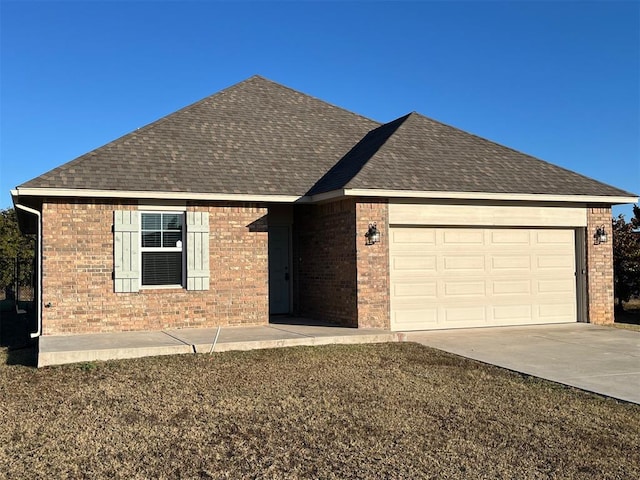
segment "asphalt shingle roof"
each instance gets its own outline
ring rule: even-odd
[[[361,166],[348,178],[341,182],[326,178],[314,187],[314,194],[339,188],[397,190],[412,191],[515,193],[528,194],[616,196],[634,196],[632,194],[485,139],[433,120],[417,113],[413,113],[375,129],[339,162]],[[338,171],[339,163],[333,170]]]
[[[254,76],[124,136],[21,185],[25,187],[206,193],[304,195],[310,187],[365,135],[379,123],[283,86],[258,76]]]
[[[415,113],[410,114],[383,125],[260,77],[255,76],[165,117],[25,183],[21,187],[148,191],[198,193],[274,194],[299,196],[327,192],[341,188],[416,191],[508,193],[603,196],[634,196],[629,193]]]

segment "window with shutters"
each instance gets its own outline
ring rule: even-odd
[[[205,211],[157,211],[114,211],[114,222],[113,226],[114,238],[114,291],[118,293],[127,293],[138,292],[140,288],[182,287],[192,291],[209,290],[210,273],[209,268],[209,213]]]
[[[140,232],[141,274],[141,286],[182,286],[184,282],[184,263],[183,259],[184,229],[184,212],[141,212]]]

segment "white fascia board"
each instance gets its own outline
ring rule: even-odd
[[[345,197],[347,197],[346,190],[342,189],[337,189],[339,190],[335,190],[311,196],[310,198],[313,203],[319,203]]]
[[[67,197],[94,198],[130,198],[168,200],[192,200],[225,201],[239,201],[285,203],[303,202],[308,201],[308,197],[291,195],[238,194],[210,193],[175,192],[132,191],[81,189],[39,188],[18,188],[11,191],[12,196]]]
[[[172,192],[98,190],[88,189],[31,188],[18,188],[10,191],[14,199],[20,196],[102,198],[127,198],[177,200],[240,201],[282,203],[311,203],[324,202],[346,197],[371,197],[396,198],[481,200],[510,201],[554,202],[617,204],[638,203],[638,196],[604,196],[531,194],[476,192],[449,192],[394,190],[368,189],[339,189],[311,196],[278,195]]]
[[[632,196],[607,196],[573,195],[533,194],[503,193],[475,192],[447,192],[425,191],[390,190],[360,189],[345,189],[327,193],[340,192],[340,196],[378,197],[395,198],[418,198],[441,199],[484,200],[509,201],[554,202],[617,204],[638,203],[638,197]],[[319,197],[326,194],[313,196],[314,202]]]

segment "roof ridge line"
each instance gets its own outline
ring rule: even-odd
[[[362,170],[385,144],[388,140],[406,120],[410,114],[409,114],[378,126],[370,130],[319,179],[308,191],[307,194],[323,193],[328,187],[327,185],[335,184],[337,180],[343,184],[339,188],[344,188],[359,175]],[[342,179],[346,176],[346,180]]]
[[[266,81],[285,89],[323,103],[324,104],[340,110],[345,111],[358,117],[365,120],[374,122],[378,124],[377,128],[389,122],[381,122],[365,116],[361,114],[347,109],[327,101],[315,96],[296,89],[287,85],[280,83],[270,79],[258,74],[256,74],[246,80],[254,78],[259,78]]]
[[[389,142],[405,124],[405,123],[412,115],[416,115],[415,110],[382,125],[370,131],[370,133],[378,129],[391,126],[392,124],[397,123],[392,132],[388,135],[377,149],[367,160],[358,171],[349,181],[345,183],[344,188],[348,188],[349,184],[357,179],[358,177],[366,167],[381,151],[385,149]]]

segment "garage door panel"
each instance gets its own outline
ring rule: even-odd
[[[436,272],[437,262],[437,258],[435,254],[430,256],[396,256],[392,261],[392,269],[397,271],[420,272]]]
[[[442,310],[445,322],[452,323],[477,323],[486,324],[486,310],[484,306],[459,306],[457,307],[449,307]]]
[[[522,295],[529,296],[532,290],[531,286],[532,282],[528,280],[496,280],[491,283],[493,296],[505,296]]]
[[[483,280],[479,280],[474,282],[464,281],[447,281],[443,282],[444,286],[444,291],[443,293],[444,297],[463,297],[472,298],[476,297],[482,300],[486,295],[486,282]]]
[[[524,245],[529,245],[531,242],[531,233],[527,230],[505,229],[501,230],[496,230],[490,231],[491,243],[495,245],[500,245],[505,246],[514,245],[521,247]]]
[[[483,231],[478,229],[451,229],[442,231],[442,242],[445,246],[470,245],[468,244],[483,245],[485,240]]]
[[[460,271],[484,272],[485,268],[485,255],[446,255],[443,259],[443,268],[444,272],[451,271],[451,270]]]
[[[574,305],[569,303],[559,303],[555,304],[546,304],[538,306],[538,315],[541,320],[548,319],[557,322],[571,322],[575,321],[575,312]]]
[[[515,305],[495,306],[491,307],[493,319],[501,323],[505,322],[510,324],[522,322],[528,322],[532,317],[532,306],[528,304],[523,305],[521,304]]]
[[[490,262],[492,270],[497,271],[512,271],[516,270],[528,272],[531,268],[531,258],[529,254],[509,255],[495,254],[489,258],[492,260]]]
[[[430,244],[435,245],[436,241],[436,233],[434,229],[416,228],[407,229],[392,230],[392,239],[395,244],[399,246],[406,244]]]
[[[392,287],[393,293],[396,298],[404,298],[409,297],[414,298],[429,299],[433,300],[437,299],[437,282],[434,281],[426,282],[415,281],[417,282],[405,283],[395,283]]]
[[[538,270],[569,270],[574,273],[575,269],[575,258],[566,254],[562,254],[558,255],[538,255],[536,258],[536,265]]]
[[[392,328],[396,330],[409,330],[502,325],[520,325],[536,323],[576,322],[576,295],[574,231],[569,229],[466,228],[392,227],[390,233],[390,251],[391,309]]]
[[[572,279],[540,279],[536,281],[537,288],[537,292],[541,294],[552,294],[559,295],[563,298],[566,296],[563,294],[570,294],[574,292],[575,286],[575,281]]]
[[[396,312],[393,316],[394,324],[400,325],[403,330],[422,329],[426,326],[436,326],[437,324],[438,315],[437,308],[414,308],[412,309],[404,309]]]

